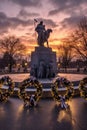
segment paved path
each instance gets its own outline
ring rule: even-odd
[[[16,98],[12,98],[6,103],[0,103],[0,130],[87,130],[87,101],[81,98],[75,98],[71,100],[73,101],[69,101],[70,109],[71,110],[64,111],[66,110],[61,110],[55,103],[52,99],[48,99],[40,100],[38,104],[39,104],[38,107],[34,108],[26,109],[23,108],[23,103],[20,99]]]

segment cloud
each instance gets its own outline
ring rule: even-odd
[[[51,10],[52,11],[49,11],[48,15],[56,15],[56,14],[61,12],[65,12],[69,13],[72,12],[76,9],[78,8],[80,11],[80,7],[82,4],[87,5],[87,1],[85,0],[49,0],[49,2],[56,8]],[[71,12],[69,12],[69,11],[70,11]]]
[[[11,26],[14,27],[16,27],[20,25],[23,26],[31,26],[32,24],[32,20],[22,20],[16,17],[11,17],[13,18],[8,18],[8,22],[9,21]]]
[[[78,24],[82,18],[81,16],[72,16],[74,17],[71,16],[67,18],[66,18],[61,22],[60,23],[60,24],[63,29],[66,28],[66,29],[71,28],[75,29],[78,25]]]
[[[39,0],[7,0],[17,4],[21,6],[36,6],[41,7],[41,1]]]
[[[38,22],[43,21],[47,28],[49,27],[50,28],[54,28],[58,26],[56,23],[57,22],[55,22],[51,19],[39,18],[37,20]]]
[[[58,26],[56,23],[57,22],[52,21],[54,20],[48,19],[44,19],[44,21],[48,27],[50,27],[54,28]]]
[[[0,34],[1,32],[5,32],[10,28],[17,28],[19,26],[25,27],[28,26],[28,27],[32,25],[33,25],[33,20],[30,19],[26,20],[22,20],[16,17],[7,17],[5,13],[1,12],[0,13]]]
[[[27,10],[21,9],[23,10],[20,10],[19,14],[18,12],[18,17],[21,18],[26,19],[30,17],[38,17],[39,15],[39,13],[33,13],[32,11],[32,13],[25,11]]]
[[[48,15],[51,16],[51,15],[55,15],[60,12],[59,11],[58,9],[54,9],[54,10],[49,11]]]
[[[7,30],[10,25],[9,21],[7,20],[7,16],[2,12],[0,12],[0,33],[4,33],[8,31]]]
[[[20,30],[21,28],[22,32],[25,30],[25,33],[28,29],[31,30],[33,29],[29,29],[32,28],[34,24],[32,23],[34,22],[33,18],[31,19],[26,19],[28,20],[24,19],[20,19],[19,17],[8,17],[4,12],[0,12],[0,34],[2,34],[3,36],[3,34],[8,32],[9,30],[10,32],[10,28],[11,29],[15,30],[13,29],[21,31]],[[46,25],[46,30],[48,28],[52,28],[52,29],[56,27],[57,27],[56,21],[55,23],[52,19],[44,19],[40,18],[39,17],[38,22],[42,20],[43,20],[45,25]]]

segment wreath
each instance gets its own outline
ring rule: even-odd
[[[24,106],[27,106],[27,104],[30,105],[34,106],[35,104],[31,103],[32,104],[29,104],[32,97],[36,104],[37,103],[38,102],[42,95],[42,86],[37,79],[33,79],[29,78],[27,79],[26,79],[23,81],[21,83],[19,87],[19,91],[18,94],[19,98],[21,98],[24,102]],[[36,88],[36,90],[34,94],[35,95],[29,95],[26,90],[28,87],[32,87]]]
[[[87,100],[87,77],[83,78],[80,82],[79,87],[81,97],[82,97]]]
[[[70,100],[74,94],[74,90],[73,85],[70,81],[63,77],[60,77],[56,79],[56,80],[52,85],[51,89],[52,97],[53,97],[55,101],[60,101],[60,99],[61,95],[60,95],[59,96],[58,88],[62,88],[60,87],[65,88],[66,88],[66,92],[65,95],[62,95],[65,99],[66,100]]]
[[[12,80],[9,76],[5,76],[1,78],[0,81],[0,102],[6,102],[11,95],[13,94],[14,90],[14,84]],[[3,86],[5,86],[5,89],[3,89]]]

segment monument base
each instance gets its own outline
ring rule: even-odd
[[[40,78],[50,78],[55,77],[55,76],[57,72],[57,67],[56,56],[56,52],[53,52],[51,48],[43,47],[45,46],[38,46],[40,47],[35,47],[35,51],[31,53],[31,73],[30,74],[35,77]]]

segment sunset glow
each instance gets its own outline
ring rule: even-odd
[[[31,53],[37,45],[37,36],[35,32],[35,27],[37,23],[34,23],[34,19],[37,19],[39,23],[42,19],[46,27],[47,28],[45,29],[50,28],[53,30],[49,39],[49,46],[55,51],[57,51],[57,48],[58,44],[61,44],[61,39],[68,36],[75,27],[82,17],[87,14],[87,7],[86,9],[87,4],[86,0],[75,0],[71,1],[67,0],[43,0],[45,1],[38,0],[32,1],[34,0],[0,0],[0,37],[10,35],[15,35],[21,39],[21,42],[27,46],[27,53]]]

